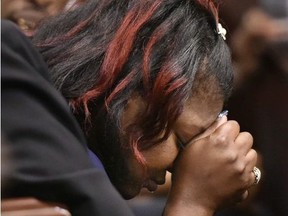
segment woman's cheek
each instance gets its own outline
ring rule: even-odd
[[[172,166],[174,161],[179,153],[179,149],[176,143],[175,137],[174,135],[170,135],[167,140],[153,147],[142,152],[145,159],[148,167],[156,169],[166,169]]]

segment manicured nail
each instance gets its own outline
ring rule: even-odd
[[[223,116],[227,116],[228,114],[228,110],[225,110],[221,112],[218,116],[218,118],[222,118]]]

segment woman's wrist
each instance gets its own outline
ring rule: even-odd
[[[216,212],[215,211],[200,204],[195,202],[190,202],[184,201],[181,199],[175,199],[171,198],[173,199],[168,199],[166,206],[163,213],[163,216],[179,216],[177,215],[186,216],[214,216],[212,215]]]
[[[215,212],[204,208],[200,206],[196,206],[190,205],[189,206],[185,205],[166,205],[165,209],[164,210],[163,216],[180,216],[178,215],[185,216],[213,216],[214,213]]]

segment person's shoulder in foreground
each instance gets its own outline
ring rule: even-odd
[[[1,27],[2,47],[1,51],[2,107],[2,125],[1,132],[9,153],[8,161],[2,161],[2,166],[8,163],[12,169],[2,174],[3,183],[1,187],[2,199],[18,197],[34,197],[46,201],[58,202],[67,206],[72,215],[132,215],[125,202],[111,184],[106,174],[93,166],[88,156],[85,138],[69,108],[68,104],[62,96],[51,84],[47,67],[41,56],[28,39],[12,22],[1,20]]]

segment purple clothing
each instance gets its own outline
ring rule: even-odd
[[[98,157],[90,150],[88,148],[88,153],[89,157],[91,160],[94,166],[101,170],[105,171],[104,167],[102,163]]]

